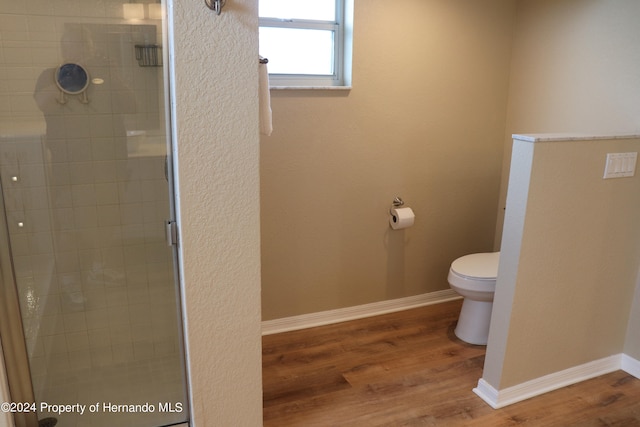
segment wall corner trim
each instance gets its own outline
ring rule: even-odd
[[[476,394],[494,409],[498,409],[548,392],[618,370],[622,370],[640,379],[640,362],[622,353],[597,360],[538,378],[510,387],[501,390],[497,390],[482,378],[478,381],[478,386],[472,390]]]
[[[367,304],[289,317],[264,321],[262,323],[262,336],[326,325],[385,314],[444,302],[462,298],[453,289],[447,289],[413,296],[390,300],[381,301]]]
[[[640,360],[635,359],[625,354],[623,354],[621,358],[621,369],[626,372],[635,377],[640,379]]]

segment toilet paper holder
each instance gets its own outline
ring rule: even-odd
[[[393,208],[397,208],[403,206],[405,203],[402,198],[396,196],[394,199],[390,208],[389,211],[391,213]]]
[[[402,207],[406,204],[401,197],[395,197],[389,210],[389,223],[392,229],[397,230],[406,228],[411,227],[414,223],[415,215],[410,207]]]

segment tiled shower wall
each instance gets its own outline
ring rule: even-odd
[[[54,68],[65,62],[77,62],[85,66],[93,77],[101,78],[113,71],[121,86],[121,90],[134,92],[136,111],[127,110],[126,121],[130,129],[144,129],[158,126],[158,120],[164,120],[163,115],[158,113],[163,91],[160,68],[140,68],[135,59],[134,44],[161,43],[161,21],[151,19],[128,21],[123,19],[123,1],[41,0],[0,0],[0,119],[3,126],[6,119],[13,123],[17,119],[42,119],[42,112],[34,101],[34,92],[36,83],[46,69]],[[99,86],[93,85],[89,90],[99,90]]]
[[[164,220],[169,217],[169,199],[165,168],[165,151],[162,67],[140,67],[135,58],[134,44],[161,44],[160,21],[129,22],[123,19],[122,1],[44,0],[0,0],[0,170],[15,270],[36,398],[53,403],[75,403],[79,398],[76,383],[87,374],[104,368],[175,356],[179,353],[175,289],[171,252],[164,241]],[[56,66],[66,62],[82,63],[94,81],[87,90],[89,104],[82,104],[78,95],[66,95],[66,104],[60,103],[61,95],[52,78]]]

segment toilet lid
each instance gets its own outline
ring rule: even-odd
[[[499,258],[500,252],[495,252],[493,253],[479,253],[467,255],[457,259],[451,264],[451,270],[460,275],[472,278],[485,279],[496,279],[498,270]]]

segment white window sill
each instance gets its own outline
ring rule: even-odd
[[[350,86],[270,86],[270,90],[350,90],[353,88]]]

